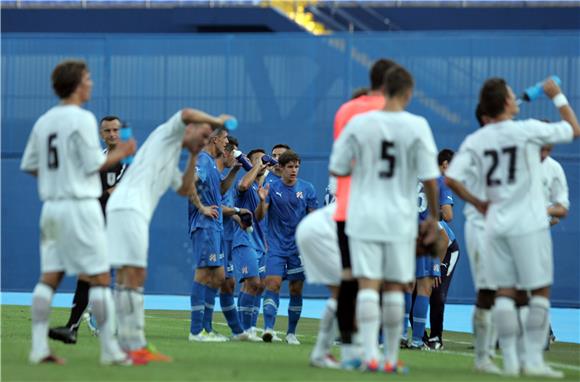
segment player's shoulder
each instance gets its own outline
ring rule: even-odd
[[[543,165],[543,167],[555,173],[564,173],[564,171],[562,165],[557,161],[550,156],[549,156],[544,160]]]
[[[299,186],[303,189],[314,190],[314,185],[310,182],[300,178],[299,177],[298,182]]]

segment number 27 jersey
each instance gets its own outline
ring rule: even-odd
[[[338,176],[351,174],[351,187],[347,214],[346,233],[350,236],[364,240],[386,242],[406,241],[416,237],[418,221],[417,206],[417,178],[422,180],[435,179],[440,175],[437,163],[437,151],[430,127],[424,118],[405,111],[398,112],[372,111],[354,117],[348,124],[333,146],[330,162],[330,171]]]

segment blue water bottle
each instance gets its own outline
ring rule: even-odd
[[[229,119],[227,119],[224,123],[224,128],[225,126],[229,131],[236,130],[238,126],[238,123],[237,119],[233,118]]]
[[[263,164],[271,166],[274,166],[278,164],[278,161],[275,159],[267,155],[263,155],[261,159]]]
[[[522,94],[522,99],[527,102],[529,102],[533,101],[539,97],[543,94],[544,94],[543,89],[544,81],[541,81],[530,87],[525,90],[523,96]],[[550,78],[559,86],[560,86],[561,82],[560,78],[556,75],[552,75]]]
[[[130,126],[124,125],[120,130],[120,134],[119,134],[121,141],[127,141],[133,138],[132,130]],[[135,156],[131,155],[122,159],[121,162],[124,165],[130,165],[132,162],[134,157]]]
[[[233,153],[234,158],[240,163],[241,163],[244,170],[249,171],[253,168],[253,166],[247,157],[239,150],[234,150]]]

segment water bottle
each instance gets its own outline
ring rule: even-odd
[[[533,101],[539,97],[544,93],[543,89],[544,81],[541,81],[530,87],[525,90],[523,96],[522,94],[522,99],[527,102],[529,102]],[[558,76],[554,75],[550,77],[559,87],[561,83],[561,82],[560,78]]]
[[[278,161],[275,159],[267,155],[263,155],[261,159],[263,164],[271,166],[274,166],[278,164]]]
[[[227,119],[224,123],[224,128],[225,126],[229,131],[236,130],[238,126],[238,123],[237,119],[233,118],[229,119]]]
[[[249,234],[251,234],[253,231],[253,217],[251,213],[245,213],[247,214],[243,214],[239,215],[241,221],[246,227],[245,231]]]
[[[253,167],[251,163],[247,157],[239,150],[234,150],[233,153],[234,158],[240,163],[241,163],[244,170],[249,171],[253,168]]]
[[[132,130],[130,126],[124,125],[120,130],[120,134],[119,134],[121,141],[127,141],[133,138]],[[134,158],[133,154],[122,159],[121,162],[124,165],[130,165]]]

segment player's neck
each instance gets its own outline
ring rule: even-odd
[[[281,180],[283,184],[290,187],[295,185],[297,182],[298,178],[297,178],[293,180],[287,180],[282,177],[281,176]]]
[[[209,145],[205,147],[204,151],[205,151],[211,156],[215,159],[216,159],[219,157],[219,153],[217,149],[214,145]]]
[[[494,118],[490,118],[490,122],[488,123],[499,123],[505,121],[514,119],[512,118],[515,116],[509,113],[504,113]]]
[[[404,111],[406,106],[407,102],[398,97],[394,98],[388,98],[385,104],[384,111],[393,112],[399,112]]]
[[[368,92],[367,96],[369,96],[373,97],[380,96],[384,97],[383,92],[379,89],[375,90],[372,90]]]
[[[60,105],[67,105],[65,106],[72,105],[80,106],[84,103],[78,95],[74,94],[66,98],[62,99],[61,100]]]

